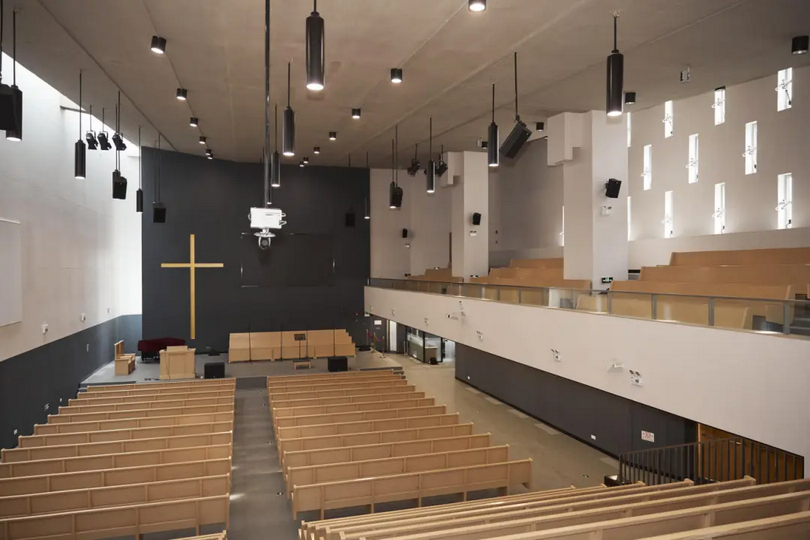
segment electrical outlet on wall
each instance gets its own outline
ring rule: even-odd
[[[80,318],[81,321],[84,322],[86,321],[86,315],[85,313],[81,313]]]
[[[631,384],[638,386],[643,386],[643,380],[640,372],[639,372],[631,370],[629,371],[630,375]]]
[[[483,341],[483,333],[480,331],[476,331],[477,336],[479,341]]]
[[[553,360],[557,362],[561,362],[561,355],[559,351],[555,349],[551,349],[552,356]]]
[[[47,323],[43,323],[42,326],[42,333],[45,334],[48,332],[48,328],[49,328]]]

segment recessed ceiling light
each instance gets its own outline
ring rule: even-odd
[[[186,101],[187,99],[187,90],[183,88],[178,88],[176,92],[176,98],[179,100]]]
[[[317,155],[320,154],[320,147],[316,147],[318,146],[314,147],[313,153]]]
[[[158,36],[152,36],[151,45],[151,50],[155,53],[160,55],[165,54],[166,46],[167,42],[166,39]]]
[[[626,92],[625,95],[625,101],[624,99],[625,104],[630,105],[635,104],[636,100],[636,92]]]
[[[329,140],[331,141],[335,141],[337,138],[337,132],[333,131],[330,131],[329,134]]]
[[[468,7],[469,11],[476,12],[481,12],[486,10],[486,0],[469,0]]]
[[[403,72],[402,68],[391,68],[391,82],[395,84],[400,84],[403,80]]]
[[[207,141],[207,138],[204,136],[200,136],[199,139],[199,144],[205,145]]]
[[[808,53],[808,47],[810,44],[810,36],[805,35],[803,36],[797,36],[793,38],[792,43],[792,54],[796,55],[800,55]]]
[[[197,117],[190,117],[190,120],[189,125],[192,127],[198,127],[199,123],[199,121]]]
[[[359,108],[353,108],[352,111],[352,118],[355,119],[360,119],[361,117],[361,109]]]

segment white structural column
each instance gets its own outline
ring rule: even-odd
[[[489,173],[486,154],[481,152],[463,152],[447,154],[448,171],[446,174],[448,183],[453,181],[451,202],[452,262],[453,276],[468,278],[475,275],[482,276],[487,275],[489,270],[489,251],[488,204],[489,192],[488,177]],[[473,225],[473,213],[479,213],[483,216],[480,225]]]
[[[610,118],[602,111],[591,111],[587,113],[564,113],[549,119],[549,143],[548,164],[563,166],[564,190],[564,275],[566,279],[589,279],[594,289],[607,289],[610,285],[602,283],[602,278],[627,279],[628,257],[627,222],[628,165],[626,117]],[[612,178],[622,182],[619,198],[611,199],[606,197],[606,182]]]

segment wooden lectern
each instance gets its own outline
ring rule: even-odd
[[[173,379],[181,379],[196,378],[195,367],[195,349],[190,349],[186,346],[170,346],[165,350],[160,351],[160,380]]]

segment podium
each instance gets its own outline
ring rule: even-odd
[[[196,378],[195,367],[195,349],[190,349],[186,346],[170,346],[160,352],[160,380]]]

